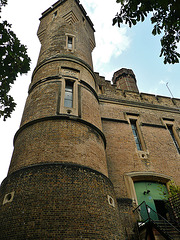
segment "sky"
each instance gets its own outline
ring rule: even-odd
[[[99,72],[101,76],[105,76],[106,80],[111,80],[114,72],[122,68],[131,68],[135,74],[140,93],[141,92],[170,97],[172,92],[174,98],[180,98],[180,64],[168,65],[163,65],[163,59],[159,57],[161,48],[160,43],[160,36],[155,37],[151,34],[152,28],[149,17],[144,23],[140,23],[130,28],[123,26],[119,28],[116,26],[112,26],[112,19],[119,10],[120,6],[115,0],[80,0],[88,15],[94,24],[95,31],[96,47],[93,52],[94,71]],[[11,89],[11,93],[15,100],[17,106],[11,117],[4,122],[1,118],[0,121],[0,184],[7,174],[13,150],[13,139],[15,134],[19,127],[27,95],[28,87],[30,83],[32,72],[36,65],[40,48],[40,44],[36,34],[39,24],[39,19],[44,11],[57,1],[55,0],[45,0],[41,1],[33,0],[29,1],[21,0],[8,0],[8,5],[2,9],[2,20],[6,20],[12,24],[12,29],[20,40],[22,44],[26,45],[28,49],[28,54],[31,59],[31,69],[28,73],[18,77]],[[166,86],[167,82],[171,93]]]

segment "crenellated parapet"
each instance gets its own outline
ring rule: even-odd
[[[141,93],[134,91],[120,89],[117,85],[118,84],[114,84],[110,81],[99,75],[99,73],[95,73],[98,86],[99,86],[98,92],[100,100],[101,99],[105,99],[111,101],[115,101],[119,102],[123,101],[137,103],[150,106],[150,105],[160,107],[170,108],[175,110],[176,111],[180,111],[180,99],[163,96],[145,93]]]

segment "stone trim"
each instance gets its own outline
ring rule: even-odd
[[[102,117],[101,120],[104,121],[121,122],[119,123],[123,123],[128,124],[130,123],[126,120],[118,119],[110,118]],[[140,126],[145,126],[149,127],[162,128],[166,129],[167,128],[163,125],[161,125],[150,123],[148,123],[140,122]],[[132,114],[130,115],[134,115],[136,114]]]
[[[80,80],[80,83],[87,88],[88,88],[88,89],[92,94],[93,92],[93,94],[99,103],[99,98],[95,90],[87,83],[83,80]]]
[[[81,118],[82,111],[81,106],[81,85],[78,84],[78,116]]]
[[[102,122],[103,121],[107,121],[118,122],[122,123],[129,124],[127,120],[117,119],[111,118],[101,117]]]
[[[141,131],[139,114],[134,114],[126,113],[126,112],[124,113],[127,120],[131,127],[132,129],[132,123],[133,121],[136,127],[137,132],[137,136],[139,140],[139,144],[138,144],[134,141],[136,144],[137,151],[139,152],[139,156],[142,158],[147,158],[148,154],[148,153],[145,141],[143,136],[143,132]],[[141,147],[140,148],[140,149],[137,148]],[[132,132],[133,134],[133,131]]]
[[[61,166],[63,168],[67,168],[76,169],[81,169],[88,172],[92,172],[102,177],[113,187],[113,183],[111,181],[107,176],[100,172],[89,167],[78,164],[73,163],[69,162],[70,163],[65,162],[57,163],[59,162],[49,163],[48,162],[46,163],[36,164],[24,167],[13,172],[7,175],[7,177],[3,180],[1,185],[5,184],[6,181],[8,181],[8,178],[14,175],[16,175],[20,173],[25,171],[26,170],[46,166]]]
[[[141,121],[140,125],[142,126],[153,127],[158,128],[162,128],[166,129],[166,127],[162,125],[149,123],[142,123]]]
[[[13,143],[15,144],[15,142],[17,138],[21,131],[22,131],[26,128],[36,123],[44,121],[57,120],[67,120],[76,121],[92,128],[99,134],[103,141],[105,149],[106,147],[106,139],[104,133],[98,128],[94,125],[82,119],[77,116],[72,115],[68,114],[69,115],[63,114],[59,114],[54,116],[46,117],[34,120],[27,123],[21,127],[19,129],[16,133],[14,137],[14,139]]]
[[[48,82],[46,81],[57,80],[58,81],[52,81],[53,82],[58,82],[59,84],[60,80],[59,82],[58,80],[62,78],[61,76],[57,75],[55,76],[53,76],[42,79],[37,82],[31,86],[29,90],[28,89],[28,94],[30,94],[38,85]]]
[[[151,181],[159,181],[159,182],[167,184],[168,182],[172,180],[172,177],[168,176],[167,175],[155,172],[132,172],[128,173],[124,173],[124,177],[126,188],[127,189],[129,198],[131,198],[133,202],[134,203],[138,204],[134,184],[135,181],[142,181],[146,180]]]
[[[131,106],[136,107],[151,109],[155,109],[155,110],[171,112],[178,113],[180,114],[180,113],[179,109],[167,107],[166,106],[151,104],[147,103],[143,103],[134,101],[130,101],[121,99],[116,99],[104,97],[101,96],[103,95],[99,96],[100,103],[103,102],[105,102],[113,104],[119,104]]]
[[[54,56],[44,60],[36,66],[34,70],[32,76],[32,80],[34,76],[37,71],[43,66],[50,63],[50,62],[59,61],[70,61],[78,64],[82,66],[87,69],[92,76],[94,80],[95,84],[97,84],[96,82],[96,78],[94,73],[91,67],[84,61],[79,58],[69,55],[62,55],[58,54]],[[60,79],[60,76],[59,77]]]
[[[61,93],[61,98],[59,106],[60,104],[59,114],[69,114],[73,115],[78,116],[78,105],[79,107],[78,100],[79,100],[78,97],[78,80],[74,79],[69,76],[68,77],[64,77],[62,78]],[[71,107],[68,107],[64,105],[65,100],[65,96],[66,82],[71,82],[73,86],[73,93],[72,95],[73,99],[73,103]]]
[[[62,87],[62,83],[60,80],[59,85],[58,94],[57,105],[57,109],[56,113],[57,115],[61,112],[58,111],[60,111],[61,97],[61,93],[62,89],[61,91]]]

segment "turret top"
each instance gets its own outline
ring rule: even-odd
[[[41,16],[40,20],[46,16],[48,14],[53,11],[63,3],[67,1],[68,0],[59,0],[46,10],[42,13],[42,18]],[[89,23],[90,25],[93,29],[95,32],[94,25],[91,20],[87,14],[87,13],[82,5],[79,0],[74,0],[77,4],[81,10],[84,15],[84,16]]]
[[[115,72],[112,79],[113,84],[115,84],[118,86],[116,87],[123,90],[127,90],[135,92],[139,92],[136,82],[136,78],[134,73],[131,69],[121,68],[121,69]]]

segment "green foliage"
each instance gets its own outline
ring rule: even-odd
[[[113,25],[118,24],[119,28],[123,23],[130,25],[128,26],[131,27],[139,22],[143,22],[149,13],[152,13],[151,22],[154,26],[152,32],[153,35],[161,34],[162,33],[163,35],[161,39],[161,47],[162,45],[160,56],[164,56],[164,63],[170,63],[174,64],[179,62],[180,55],[177,51],[177,44],[180,40],[180,5],[179,0],[116,0],[116,2],[121,4],[120,11],[113,20]]]
[[[27,73],[30,69],[30,59],[27,54],[27,50],[26,46],[22,45],[19,40],[11,29],[11,25],[6,21],[2,21],[1,23],[0,21],[0,117],[3,117],[4,120],[11,116],[12,111],[15,109],[16,104],[14,101],[13,97],[9,95],[8,94],[11,88],[11,86],[14,82],[19,74]],[[1,7],[6,5],[7,4],[7,0],[0,0],[0,13],[1,11]]]
[[[180,194],[180,186],[176,185],[174,181],[171,181],[169,184],[169,197],[173,197],[177,195],[178,194]]]

